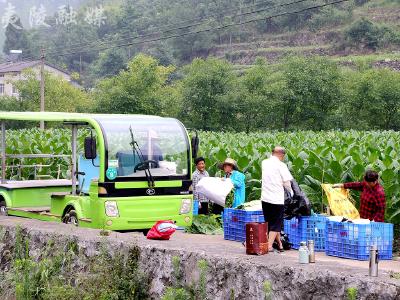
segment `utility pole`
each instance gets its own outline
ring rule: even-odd
[[[44,112],[45,108],[45,86],[44,69],[45,55],[45,51],[42,47],[41,52],[41,60],[40,79],[41,79],[40,84],[40,111],[43,112]],[[44,130],[44,122],[42,119],[40,122],[40,129],[43,130]]]

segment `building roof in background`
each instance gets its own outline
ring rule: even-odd
[[[26,69],[34,67],[40,64],[42,62],[39,60],[36,60],[32,61],[26,61],[8,62],[0,63],[0,73],[19,72],[21,72]],[[47,66],[55,69],[68,75],[70,73],[57,67],[49,64],[45,63]]]
[[[37,61],[25,61],[13,62],[9,62],[1,63],[0,66],[0,73],[16,72],[20,72],[28,68],[30,68],[40,64],[40,61],[36,60]]]

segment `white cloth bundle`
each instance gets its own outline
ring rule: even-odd
[[[196,186],[196,190],[210,200],[210,201],[215,203],[224,207],[225,205],[225,201],[227,196],[234,187],[232,182],[229,178],[224,180],[220,178],[216,177],[203,177]]]
[[[262,211],[262,201],[260,200],[254,200],[243,204],[243,206],[244,210],[249,211]]]

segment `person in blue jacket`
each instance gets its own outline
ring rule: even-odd
[[[238,171],[238,167],[236,161],[230,158],[226,158],[224,162],[221,166],[225,174],[224,178],[230,178],[234,186],[234,199],[232,207],[235,208],[239,206],[245,202],[245,175],[242,173]]]

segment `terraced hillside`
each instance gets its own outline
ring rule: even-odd
[[[251,65],[257,57],[263,57],[273,63],[286,56],[291,55],[316,55],[331,56],[345,64],[351,64],[360,61],[365,61],[373,64],[378,67],[389,67],[396,70],[400,70],[400,46],[387,43],[375,48],[366,46],[361,41],[357,46],[351,45],[346,41],[346,33],[351,26],[362,20],[370,22],[377,27],[386,28],[396,31],[400,28],[400,2],[394,2],[387,4],[382,4],[381,1],[372,1],[364,6],[356,8],[348,20],[339,24],[332,26],[325,26],[317,30],[308,29],[296,30],[287,33],[279,34],[272,33],[257,37],[253,37],[251,41],[243,43],[234,42],[222,44],[215,47],[210,51],[210,54],[219,58],[226,58],[238,67],[246,68],[246,65]]]

